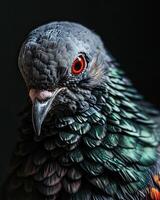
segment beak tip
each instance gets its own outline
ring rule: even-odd
[[[39,124],[40,125],[36,124],[36,123],[33,119],[32,122],[34,131],[37,136],[40,136],[41,132],[41,125]]]
[[[34,130],[36,135],[39,136],[41,135],[41,128],[37,129],[39,128],[35,128],[35,126],[33,124]]]
[[[40,136],[41,132],[40,130],[37,134],[39,136]]]

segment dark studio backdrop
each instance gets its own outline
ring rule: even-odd
[[[19,120],[17,116],[18,112],[22,109],[26,99],[26,89],[17,66],[17,59],[19,48],[27,33],[37,26],[51,21],[60,20],[66,20],[78,22],[96,31],[103,39],[107,48],[111,51],[114,56],[121,65],[122,69],[126,71],[127,74],[141,93],[145,96],[147,100],[160,107],[160,94],[159,90],[160,76],[159,64],[155,57],[156,50],[153,46],[153,42],[154,34],[152,25],[153,21],[153,6],[150,0],[149,4],[144,0],[120,0],[103,0],[93,1],[85,0],[86,1],[79,0],[69,1],[56,0],[34,1],[35,0],[17,1],[6,0],[0,3],[0,87],[0,179],[4,177],[8,164],[11,153],[16,142],[18,122]]]

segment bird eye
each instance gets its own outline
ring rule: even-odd
[[[79,75],[81,72],[82,74],[82,72],[85,68],[87,63],[85,57],[83,55],[79,55],[74,61],[72,65],[72,69],[71,70],[72,74],[77,75]]]

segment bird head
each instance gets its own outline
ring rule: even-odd
[[[103,88],[107,67],[106,63],[111,61],[112,57],[108,56],[101,40],[96,34],[79,24],[67,22],[54,22],[43,26],[42,26],[32,31],[24,42],[20,51],[19,60],[19,67],[27,86],[32,104],[32,119],[34,128],[37,134],[40,135],[42,124],[49,113],[53,113],[57,116],[70,115],[83,112],[92,104],[96,101],[96,95],[93,95],[95,90],[98,91]]]

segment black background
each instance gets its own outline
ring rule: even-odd
[[[111,51],[138,89],[146,98],[148,100],[158,106],[160,106],[160,101],[159,80],[160,76],[159,71],[159,62],[155,55],[158,50],[153,45],[154,32],[153,29],[153,6],[150,0],[149,4],[144,0],[102,0],[94,1],[84,0],[75,1],[49,0],[37,1],[33,0],[19,1],[6,1],[0,4],[0,178],[4,177],[10,156],[11,153],[16,141],[17,129],[19,119],[18,119],[17,115],[25,103],[26,99],[26,89],[17,66],[17,59],[19,48],[27,33],[37,26],[48,22],[58,20],[65,20],[79,22],[96,31],[103,39],[107,48]]]

